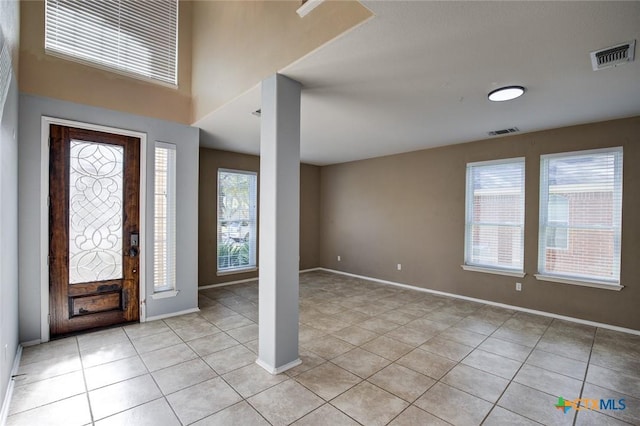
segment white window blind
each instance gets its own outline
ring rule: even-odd
[[[549,155],[541,156],[540,220],[539,251],[539,273],[558,277],[619,284],[622,202],[622,148],[608,149]]]
[[[569,214],[569,198],[560,194],[550,194],[548,200],[548,210],[547,221],[548,225],[547,230],[547,248],[564,249],[568,249],[568,234],[567,229]]]
[[[257,193],[257,174],[252,172],[227,170],[221,169],[218,173],[218,231],[217,242],[218,246],[217,263],[217,268],[220,272],[254,268],[256,265],[256,244],[257,240],[256,227],[257,219],[256,215]]]
[[[156,142],[155,151],[154,198],[154,292],[170,291],[176,289],[176,149],[175,145]]]
[[[475,163],[467,164],[465,251],[465,265],[519,272],[523,271],[524,191],[525,164],[523,158]]]
[[[11,53],[9,47],[9,43],[5,42],[5,40],[2,28],[0,28],[0,119],[3,115],[3,111],[8,94],[12,78],[12,64]]]
[[[62,55],[88,63],[175,85],[177,81],[177,19],[178,7],[177,0],[156,0],[150,1],[128,0],[46,0],[45,47],[48,52]]]

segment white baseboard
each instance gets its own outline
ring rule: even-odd
[[[189,309],[176,312],[147,317],[145,322],[153,321],[172,317],[188,314],[198,312],[200,311],[200,309],[196,307],[196,308]]]
[[[41,339],[36,339],[31,341],[21,342],[20,344],[23,348],[26,347],[38,345],[38,344],[43,343]]]
[[[216,284],[207,285],[198,287],[199,291],[207,289],[222,287],[232,285],[245,283],[259,280],[257,276],[256,278],[252,278],[246,279],[227,282]],[[298,271],[300,274],[305,273],[322,270],[323,269],[319,267],[315,267],[317,268],[312,268]]]
[[[15,355],[13,364],[6,392],[3,400],[2,407],[0,413],[0,425],[5,425],[7,420],[8,414],[13,392],[14,386],[14,381],[13,377],[17,375],[20,363],[23,348],[22,344],[19,344]]]
[[[273,375],[279,374],[284,372],[301,364],[302,362],[300,358],[299,358],[280,367],[275,368],[267,364],[258,358],[255,363],[257,364],[268,372]]]
[[[249,282],[256,281],[258,280],[257,276],[256,278],[252,278],[240,280],[232,281],[216,284],[207,285],[203,286],[199,286],[198,289],[199,291],[207,289],[222,287],[232,285],[240,284]]]
[[[423,292],[445,296],[475,302],[483,303],[489,305],[553,318],[577,323],[626,333],[636,335],[640,335],[640,330],[636,330],[603,323],[586,320],[557,314],[549,312],[536,310],[513,305],[505,304],[488,300],[476,298],[424,288],[396,282],[374,278],[326,268],[316,268],[319,270],[357,278],[378,283],[400,287]]]

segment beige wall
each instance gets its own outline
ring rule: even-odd
[[[19,80],[21,92],[141,115],[187,124],[191,124],[191,13],[192,3],[188,1],[179,1],[179,45],[178,72],[179,80],[177,89],[125,76],[45,54],[44,45],[44,1],[21,1],[21,20],[20,71]]]
[[[193,7],[193,123],[257,84],[266,77],[278,71],[372,16],[371,12],[358,1],[326,1],[303,19],[295,13],[302,1],[195,1]]]
[[[321,171],[321,266],[329,268],[407,284],[640,330],[640,287],[638,278],[640,274],[640,166],[640,117],[500,138],[324,167]],[[539,156],[543,154],[609,147],[624,146],[623,236],[622,240],[621,283],[626,286],[621,292],[540,281],[536,281],[538,228]],[[525,265],[526,278],[520,279],[504,276],[464,271],[460,267],[464,259],[465,191],[466,162],[526,156]],[[515,292],[515,281],[523,282],[523,292]],[[395,270],[398,263],[402,263],[402,271]]]
[[[300,171],[300,271],[320,266],[319,248],[321,235],[320,234],[320,167],[306,164],[302,164]]]
[[[242,170],[259,172],[260,160],[258,156],[248,155],[211,149],[201,148],[199,171],[200,175],[199,184],[199,285],[209,285],[257,277],[257,272],[234,274],[217,276],[217,266],[216,262],[217,248],[217,224],[216,220],[217,204],[217,173],[219,168]],[[319,214],[320,208],[319,199],[320,167],[302,164],[300,174],[300,270],[307,269],[319,266]]]
[[[288,65],[370,17],[372,13],[357,1],[328,1],[302,20],[296,13],[299,1],[201,1],[179,0],[178,89],[172,88],[133,78],[45,54],[44,45],[44,0],[20,1],[21,16],[20,77],[20,92],[63,100],[187,124],[191,124],[257,84],[264,78]]]

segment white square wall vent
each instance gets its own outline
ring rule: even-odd
[[[628,62],[634,61],[635,40],[627,42],[596,51],[591,52],[590,54],[592,66],[594,71],[616,66]]]

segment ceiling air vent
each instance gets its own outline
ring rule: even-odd
[[[519,132],[519,129],[516,127],[512,127],[512,128],[502,129],[500,130],[490,131],[487,133],[491,136],[502,135]]]
[[[610,67],[613,67],[624,63],[634,61],[635,39],[621,44],[590,53],[592,65],[594,71]]]

